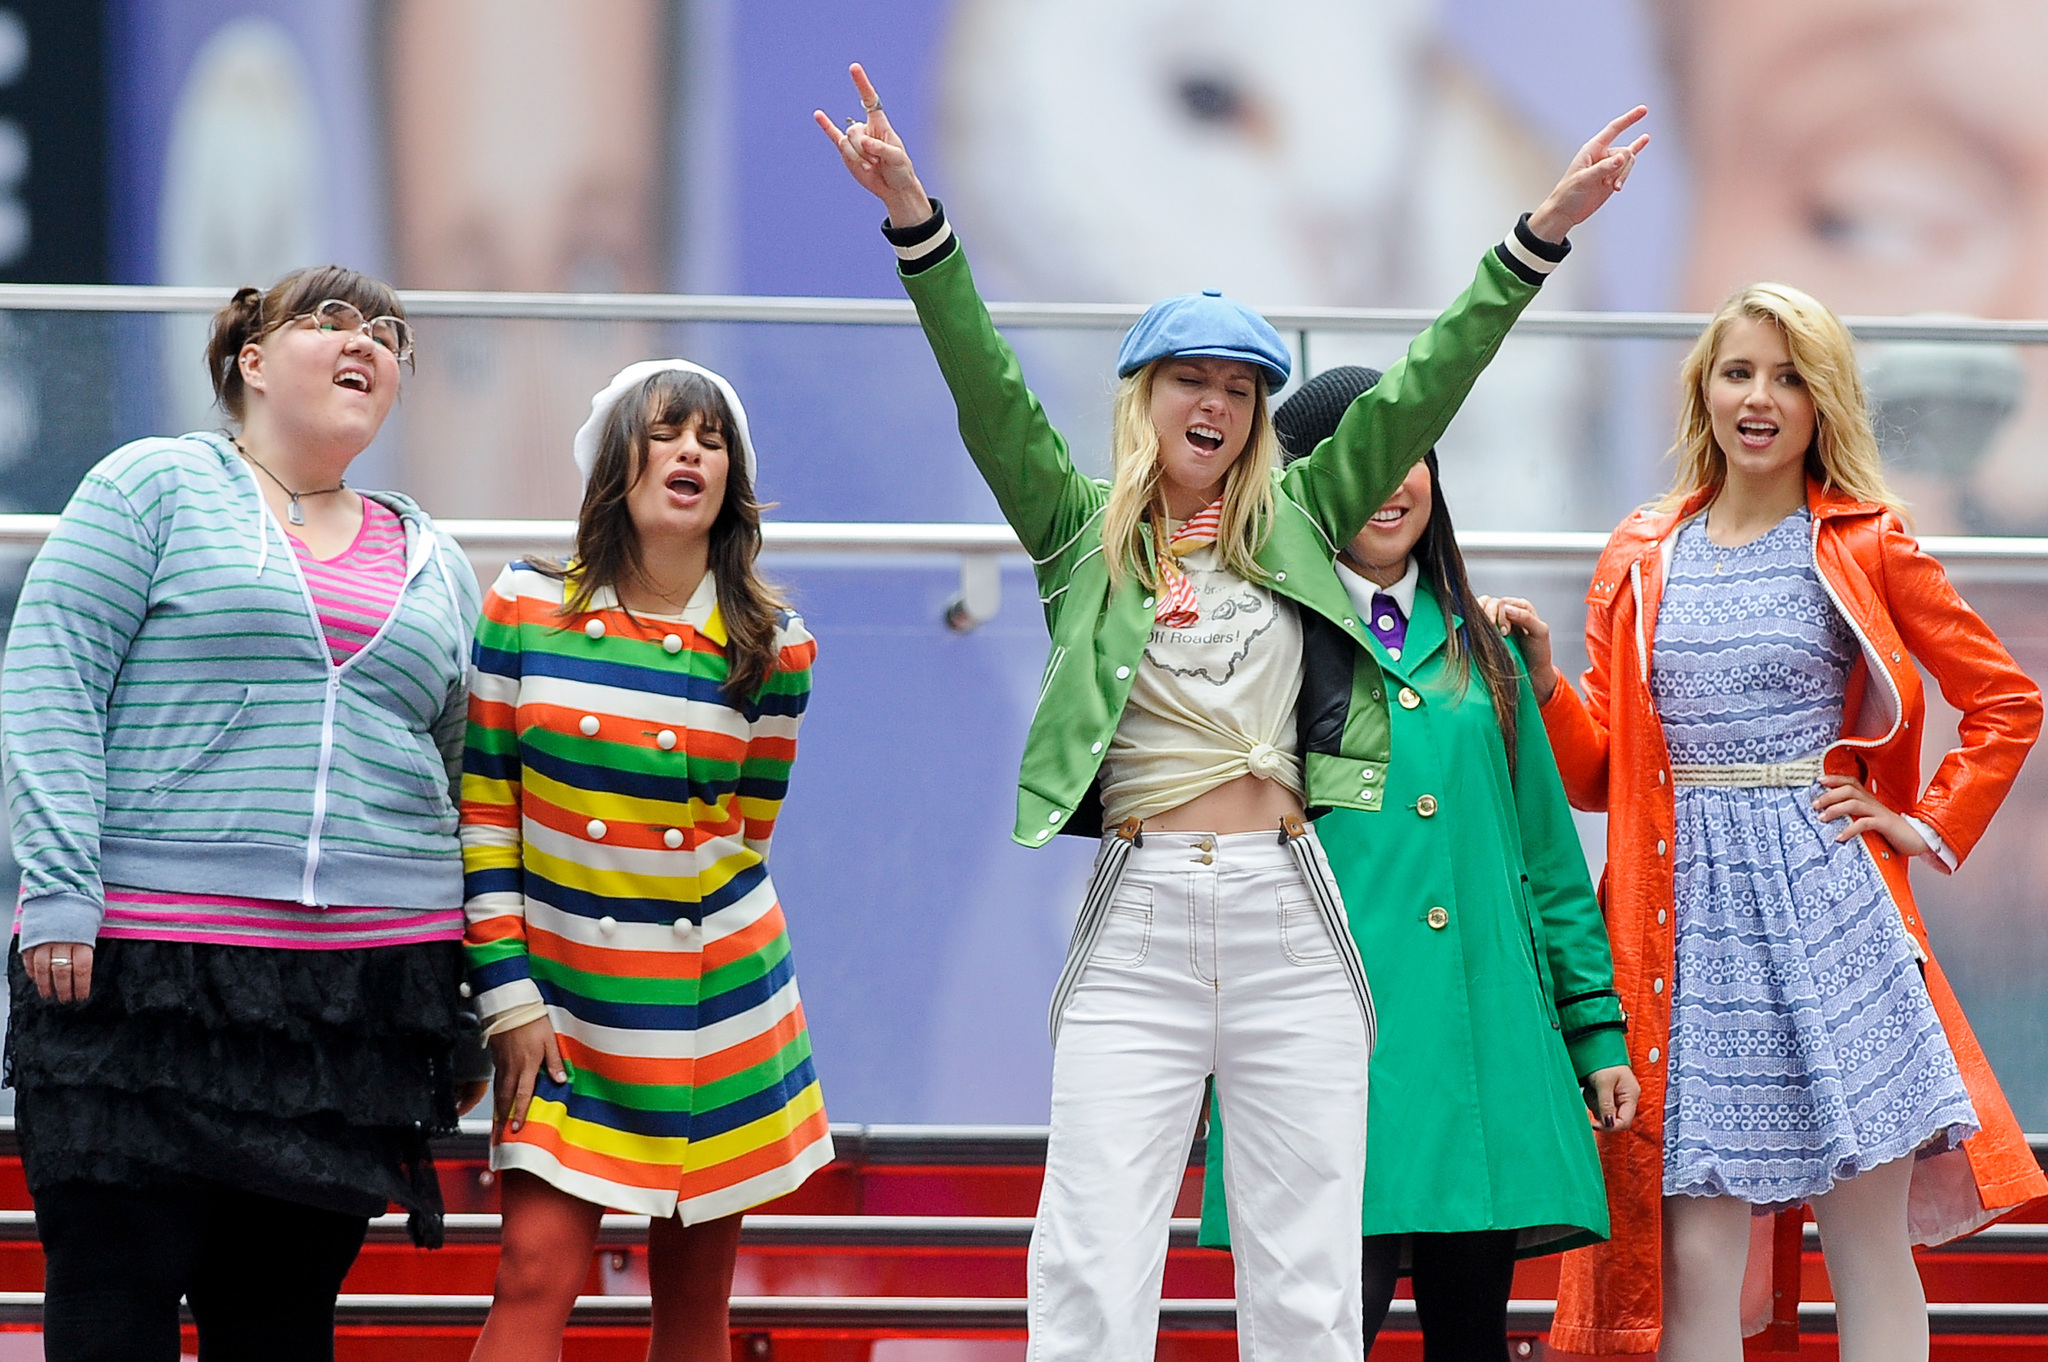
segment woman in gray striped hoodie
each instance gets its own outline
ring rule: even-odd
[[[53,1360],[178,1358],[180,1297],[188,1300],[208,1358],[331,1359],[334,1299],[373,1215],[403,1204],[422,1243],[438,1242],[442,1206],[426,1140],[456,1118],[462,877],[453,794],[463,747],[466,659],[479,590],[463,554],[404,496],[349,490],[344,471],[375,436],[396,397],[412,334],[388,285],[331,265],[294,272],[265,293],[246,287],[216,316],[206,362],[234,431],[141,440],[112,453],[86,476],[27,576],[0,673],[0,727],[22,884],[10,970],[8,1053],[21,1150],[47,1260],[45,1354]]]

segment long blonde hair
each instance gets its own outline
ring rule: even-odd
[[[1850,496],[1887,507],[1903,515],[1906,507],[1887,484],[1850,333],[1832,312],[1809,294],[1786,284],[1756,283],[1739,290],[1721,306],[1681,366],[1681,403],[1673,454],[1677,466],[1674,485],[1658,505],[1667,510],[1699,491],[1717,492],[1726,481],[1727,457],[1714,440],[1706,393],[1716,355],[1730,326],[1741,317],[1774,324],[1783,335],[1794,367],[1811,395],[1817,417],[1814,442],[1806,457],[1807,472],[1815,479]]]
[[[1146,551],[1142,527],[1148,517],[1158,524],[1166,519],[1160,460],[1160,439],[1149,415],[1157,372],[1174,358],[1169,355],[1120,380],[1113,408],[1112,453],[1112,489],[1104,511],[1102,538],[1113,590],[1133,575],[1150,590],[1160,590],[1157,560]],[[1266,574],[1254,559],[1269,533],[1275,510],[1272,474],[1281,463],[1280,446],[1270,418],[1265,382],[1255,380],[1251,429],[1246,447],[1227,471],[1217,546],[1228,570],[1249,581],[1262,581]]]

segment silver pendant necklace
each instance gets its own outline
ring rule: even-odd
[[[334,494],[346,490],[345,480],[339,481],[335,487],[298,492],[289,487],[261,462],[248,452],[237,437],[230,437],[235,447],[249,462],[272,480],[290,498],[286,516],[292,525],[302,526],[306,523],[300,504],[301,498]]]

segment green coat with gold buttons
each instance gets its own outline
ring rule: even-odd
[[[1510,778],[1502,735],[1483,681],[1461,688],[1446,661],[1443,616],[1424,577],[1399,662],[1370,637],[1365,645],[1391,688],[1392,754],[1379,813],[1333,808],[1316,825],[1341,890],[1372,990],[1380,1030],[1370,1069],[1368,1152],[1362,1224],[1363,1234],[1520,1229],[1522,1254],[1554,1252],[1608,1235],[1604,1184],[1579,1080],[1599,1068],[1628,1063],[1607,934],[1537,706],[1525,678],[1518,710],[1516,774]],[[1220,1162],[1223,1142],[1212,1112],[1201,1243],[1229,1243]]]

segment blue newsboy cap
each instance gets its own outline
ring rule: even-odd
[[[1118,357],[1117,376],[1126,377],[1157,359],[1170,356],[1215,357],[1254,364],[1264,372],[1270,390],[1285,386],[1291,371],[1291,354],[1277,332],[1260,314],[1212,289],[1168,298],[1151,306],[1125,337]]]

